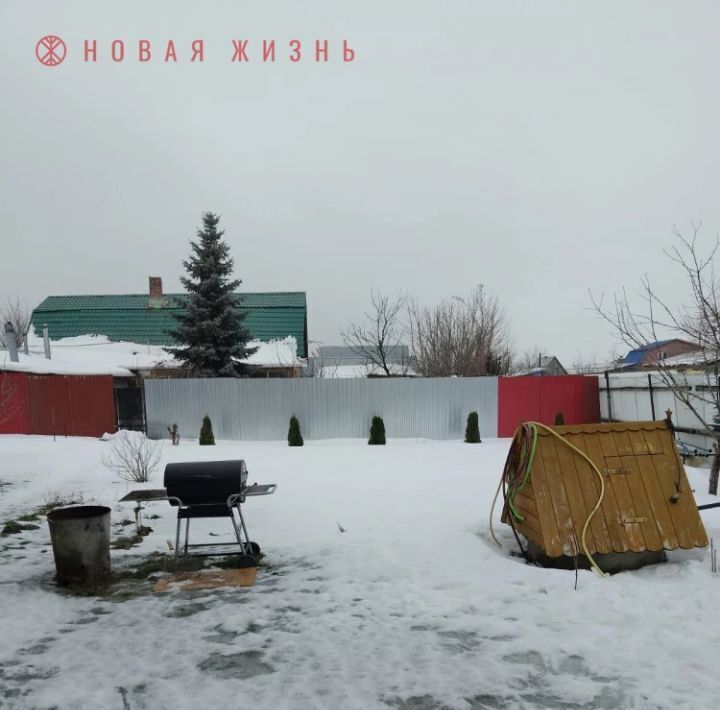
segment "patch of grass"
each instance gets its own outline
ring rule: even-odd
[[[0,536],[4,537],[15,534],[18,534],[24,531],[39,529],[40,526],[32,524],[22,524],[15,520],[10,520],[5,523],[3,528],[0,532]]]
[[[143,541],[143,537],[139,535],[132,535],[130,536],[123,536],[116,538],[111,544],[111,548],[116,549],[127,550],[139,544]]]
[[[146,579],[152,575],[161,572],[165,572],[173,568],[174,563],[172,558],[161,553],[155,553],[144,559],[136,565],[119,570],[113,572],[113,581],[118,582],[130,580],[142,580]]]
[[[72,494],[67,496],[54,495],[46,500],[44,504],[33,511],[22,515],[13,520],[6,521],[0,533],[2,537],[21,533],[23,531],[39,529],[40,526],[32,523],[38,522],[50,512],[56,508],[84,503],[82,495]]]
[[[140,526],[137,530],[136,534],[127,536],[121,536],[117,538],[110,544],[113,549],[129,549],[141,543],[144,537],[153,532],[152,528],[145,526]]]
[[[186,558],[180,558],[176,564],[174,556],[161,553],[153,553],[132,565],[113,571],[112,576],[112,582],[121,582],[135,580],[145,580],[157,573],[193,572],[217,565],[212,563],[211,558],[190,557]]]
[[[0,532],[0,536],[4,536],[3,537],[22,532],[22,525],[16,521],[10,520],[5,523],[3,528]]]

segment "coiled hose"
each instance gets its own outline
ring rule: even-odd
[[[526,557],[515,528],[514,522],[522,522],[523,517],[515,507],[515,497],[524,487],[529,479],[536,451],[538,431],[540,429],[552,435],[588,463],[600,480],[600,492],[597,502],[585,521],[581,533],[580,542],[582,550],[592,568],[601,576],[605,575],[595,561],[587,548],[586,533],[591,520],[601,506],[604,497],[605,487],[603,475],[591,459],[581,450],[551,428],[538,422],[531,421],[521,424],[515,431],[504,469],[492,502],[489,523],[490,533],[494,541],[500,546],[502,545],[494,533],[493,524],[494,510],[501,490],[502,490],[509,521],[522,552]]]

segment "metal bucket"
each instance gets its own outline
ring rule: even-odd
[[[47,514],[56,568],[56,577],[59,583],[82,583],[99,580],[110,575],[110,508],[103,506],[73,506],[75,507],[58,508]]]

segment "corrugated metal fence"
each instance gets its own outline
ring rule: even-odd
[[[594,423],[600,421],[600,410],[598,398],[598,383],[596,378],[578,375],[526,377],[504,377],[500,379],[498,408],[499,412],[498,436],[505,437],[512,436],[515,429],[521,421],[535,420],[548,425],[554,424],[556,416],[561,413],[566,424]]]
[[[699,428],[699,421],[686,404],[677,398],[660,375],[644,373],[610,373],[607,382],[604,376],[599,376],[601,416],[605,419],[610,418],[622,421],[642,421],[665,418],[666,409],[672,410],[672,420],[676,426],[686,428]],[[712,404],[706,400],[711,400],[718,385],[714,375],[686,375],[675,373],[676,381],[690,393],[694,393],[693,405],[707,423],[711,423],[716,413]],[[713,439],[700,435],[682,433],[680,438],[690,444],[698,445],[710,448],[713,444]]]
[[[114,432],[116,425],[116,417],[112,376],[96,376],[28,375],[31,433],[36,434],[50,434],[70,436],[99,436],[106,432]]]
[[[68,436],[99,436],[105,432],[115,431],[116,421],[112,376],[48,375],[0,372],[0,433],[57,435]]]
[[[463,436],[468,412],[478,410],[481,436],[496,437],[498,430],[498,380],[494,377],[472,378],[314,379],[158,379],[145,381],[147,432],[151,438],[167,438],[167,426],[177,423],[182,437],[194,438],[198,435],[203,415],[210,415],[216,438],[243,440],[281,440],[287,437],[289,418],[294,414],[299,418],[303,435],[309,439],[367,437],[373,415],[383,416],[388,438],[414,438],[457,439]]]

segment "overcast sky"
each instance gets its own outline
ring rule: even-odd
[[[49,294],[144,292],[149,274],[162,276],[166,291],[178,290],[182,262],[204,209],[221,213],[244,290],[306,290],[310,340],[338,344],[342,328],[365,311],[371,287],[387,293],[409,292],[426,305],[484,284],[504,305],[518,349],[536,346],[570,364],[577,354],[605,356],[615,342],[607,327],[590,313],[588,291],[634,290],[645,271],[672,300],[682,297],[682,286],[661,250],[672,243],[671,228],[702,219],[707,239],[720,231],[717,172],[720,155],[720,93],[718,89],[720,5],[716,2],[437,0],[292,0],[223,2],[3,0],[0,6],[0,294],[18,295],[33,306]],[[46,68],[35,58],[36,41],[49,33],[63,38],[69,51],[63,64]],[[287,42],[297,37],[310,55],[314,39],[330,39],[330,62],[288,62]],[[274,65],[260,62],[261,40],[277,39],[279,55]],[[248,39],[249,63],[232,63],[232,39]],[[189,63],[191,40],[205,39],[205,63]],[[114,64],[109,57],[111,40],[125,40],[126,60]],[[83,40],[98,40],[98,62],[83,63]],[[168,38],[176,41],[178,64],[161,62]],[[137,40],[150,40],[153,59],[137,62]],[[343,38],[357,51],[353,63],[339,61]]]

